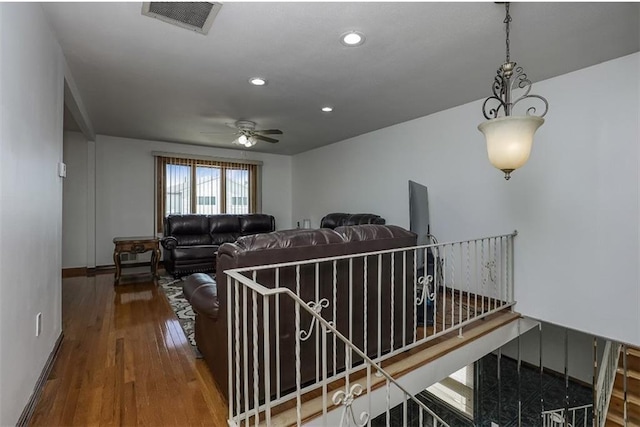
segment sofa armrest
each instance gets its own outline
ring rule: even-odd
[[[174,249],[178,246],[178,242],[176,238],[172,236],[167,236],[165,237],[164,237],[160,240],[161,244],[165,249],[170,250]]]
[[[197,273],[187,277],[183,286],[183,291],[186,298],[190,303],[194,311],[201,315],[206,316],[217,321],[219,306],[216,284],[207,274]]]

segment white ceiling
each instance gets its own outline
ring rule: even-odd
[[[279,128],[284,132],[278,144],[259,143],[251,150],[283,154],[294,154],[489,96],[495,71],[504,60],[504,6],[493,3],[254,3],[242,2],[224,3],[209,33],[205,36],[141,15],[141,3],[47,3],[43,6],[61,45],[97,134],[235,148],[227,123],[240,119],[255,121],[260,129]],[[511,7],[512,20],[511,43],[512,59],[522,66],[534,82],[589,66],[640,50],[640,5],[636,3],[514,3]],[[367,42],[358,48],[344,47],[338,37],[350,29],[364,32]],[[246,80],[254,75],[268,78],[268,86],[254,88]],[[335,106],[333,114],[319,111],[323,105]],[[553,112],[552,94],[540,94],[550,99],[550,116]],[[206,135],[201,132],[223,132],[219,135]],[[478,122],[484,119],[479,109]]]

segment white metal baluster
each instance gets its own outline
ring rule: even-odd
[[[276,302],[275,328],[276,332],[275,338],[276,348],[276,362],[275,360],[276,368],[276,398],[280,400],[281,394],[281,368],[280,345],[280,294],[275,294]],[[280,269],[279,267],[275,269],[275,287],[276,289],[280,287]]]
[[[447,286],[447,272],[446,265],[449,264],[449,260],[445,259],[446,257],[446,246],[442,246],[442,252],[443,256],[444,264],[442,268],[443,285],[442,296],[442,330],[444,331],[446,328],[446,308],[447,304],[446,302],[447,298],[447,294],[446,290]]]
[[[455,307],[456,309],[455,300],[455,265],[454,244],[451,244],[449,248],[450,256],[451,259],[449,264],[451,268],[451,278],[450,282],[451,288],[451,327],[455,326]]]
[[[372,374],[371,369],[371,364],[368,362],[366,362],[367,378],[367,387],[368,409],[368,414],[372,414],[372,409],[371,388],[371,378]],[[371,417],[368,417],[367,424],[367,426],[371,427]]]
[[[382,254],[378,254],[378,283],[377,291],[378,289],[377,304],[377,350],[378,360],[381,356],[382,345],[381,336],[381,328],[382,330],[381,322],[381,318],[382,296],[381,292],[382,280]]]
[[[514,261],[513,256],[513,243],[514,235],[508,237],[507,244],[508,248],[507,249],[507,280],[508,284],[507,285],[509,292],[509,302],[513,302],[515,298],[514,294],[514,290],[513,273],[514,275],[513,264]]]
[[[438,295],[441,275],[444,279],[444,273],[442,273],[441,269],[443,266],[440,261],[440,247],[435,245],[432,249],[432,254],[434,257],[434,282],[433,291],[434,297],[432,303],[433,303],[432,312],[432,326],[433,324],[432,334],[437,334],[437,323],[438,301]],[[425,337],[426,335],[426,328],[425,329]]]
[[[505,303],[510,303],[511,301],[510,295],[509,274],[509,247],[511,236],[507,236],[503,238],[503,250],[504,252],[502,257],[503,261],[503,277],[502,281],[503,281],[505,299]]]
[[[243,367],[244,369],[243,374],[244,396],[243,394],[245,421],[245,426],[249,425],[249,407],[250,405],[248,379],[248,344],[247,305],[248,307],[247,287],[243,285],[243,296],[242,300],[243,314]]]
[[[232,382],[233,380],[232,357],[233,351],[232,344],[233,340],[232,339],[233,329],[229,327],[227,334],[227,345],[228,385],[228,418],[232,419],[234,414],[233,409],[233,386]],[[227,276],[227,301],[226,305],[227,309],[227,325],[232,326],[232,299],[231,288],[232,280],[230,276]]]
[[[406,277],[407,279],[407,251],[402,251],[403,258],[402,283],[403,283],[402,287],[403,291],[402,304],[402,344],[403,348],[406,344],[406,317],[407,297],[406,293],[407,283]]]
[[[474,298],[474,306],[476,315],[478,311],[478,299],[479,289],[478,266],[478,241],[474,240],[473,262],[474,282],[475,287]]]
[[[264,362],[264,378],[265,398],[265,402],[266,414],[265,412],[266,425],[269,426],[271,422],[271,381],[270,374],[271,376],[270,353],[270,318],[269,297],[265,295],[263,298],[263,308],[264,330],[263,340]]]
[[[418,309],[423,309],[423,338],[426,338],[427,334],[428,316],[427,304],[428,305],[427,299],[424,299],[423,302],[422,307],[416,307],[416,311]],[[422,292],[425,293],[424,287],[426,283],[427,279],[428,265],[428,248],[424,248],[423,265],[423,280],[426,282],[422,286]]]
[[[484,315],[485,311],[486,289],[485,283],[486,281],[486,276],[484,271],[485,259],[485,250],[484,239],[480,240],[481,250],[480,274],[482,290],[482,312]]]
[[[254,407],[256,423],[256,427],[257,427],[257,422],[259,415],[258,409],[259,403],[258,382],[259,378],[258,373],[258,345],[257,322],[257,295],[255,290],[251,290],[252,302],[252,324],[253,360],[253,376],[254,398]],[[252,280],[257,283],[257,271],[252,271]]]
[[[364,314],[363,312],[364,320],[363,325],[364,353],[368,355],[368,292],[368,258],[369,257],[365,256],[363,262],[363,286]]]
[[[471,318],[470,309],[470,305],[471,285],[470,280],[471,282],[470,273],[470,243],[468,240],[466,243],[466,263],[465,267],[466,272],[467,302],[467,313],[466,320],[469,320]],[[474,313],[475,311],[475,305],[474,307]],[[474,316],[475,318],[475,313]]]
[[[327,337],[326,339],[327,332],[326,325],[322,324],[322,382],[323,409],[323,425],[327,426],[327,408],[328,404],[327,399]]]
[[[315,357],[316,363],[316,381],[318,381],[320,376],[320,358],[319,349],[320,343],[319,328],[316,328],[316,353]],[[315,303],[319,303],[320,299],[319,292],[319,262],[315,262]]]
[[[251,293],[252,297],[252,321],[253,327],[252,331],[253,347],[253,383],[254,405],[254,425],[257,427],[259,422],[259,377],[258,348],[259,344],[258,340],[257,313],[257,292],[253,289]],[[256,273],[254,270],[254,282]]]
[[[240,376],[240,363],[241,359],[240,354],[240,314],[239,316],[240,308],[240,304],[239,283],[236,279],[234,282],[234,293],[235,299],[234,303],[235,325],[235,374],[236,380],[235,384],[236,396],[236,424],[239,426],[240,422],[241,405],[240,398],[241,387]],[[229,399],[231,399],[231,394],[229,394]]]
[[[349,287],[349,327],[348,331],[349,335],[348,336],[350,344],[353,342],[353,307],[354,303],[353,296],[353,258],[349,258],[349,268],[348,266],[349,277],[348,281]]]
[[[418,307],[415,306],[415,301],[419,287],[418,281],[417,268],[417,249],[413,249],[413,260],[414,258],[413,267],[413,292],[411,296],[415,300],[412,302],[413,306],[413,342],[417,342],[417,313]]]
[[[461,285],[458,287],[459,301],[459,309],[458,324],[462,323],[463,300],[463,295],[462,276],[460,281]],[[458,245],[459,252],[460,272],[461,277],[462,275],[462,265],[463,255],[462,251],[463,251],[461,242]],[[460,328],[459,331],[459,336],[462,337],[462,328]]]
[[[335,259],[333,262],[333,316],[334,324],[336,328],[338,327],[337,310],[337,262]],[[337,375],[337,337],[334,333],[333,336],[333,376]]]
[[[494,296],[494,309],[496,309],[498,305],[498,298],[499,294],[497,284],[497,260],[496,262],[497,256],[496,239],[491,237],[490,241],[492,248],[493,255],[490,262],[490,269],[489,267],[490,274],[494,274],[493,278]]]
[[[391,263],[391,280],[390,287],[391,285],[390,294],[390,298],[391,302],[390,313],[391,317],[390,326],[390,346],[392,352],[394,349],[394,331],[395,327],[394,323],[395,315],[395,289],[394,291],[395,285],[395,253],[390,253]]]
[[[403,422],[405,426],[409,424],[408,421],[407,402],[410,396],[406,394],[404,394],[403,403]]]
[[[300,330],[301,332],[300,323],[300,305],[296,300],[295,305],[295,349],[296,381],[296,413],[297,425],[300,426],[302,417],[301,414],[301,365]],[[296,265],[296,295],[300,296],[300,266]]]
[[[496,273],[496,281],[498,288],[498,294],[500,302],[500,307],[504,306],[505,300],[503,293],[504,289],[502,282],[503,279],[502,274],[502,256],[503,252],[502,247],[502,237],[495,239],[496,243],[496,269],[495,267]]]
[[[390,382],[387,378],[386,381],[386,426],[389,427],[391,426],[390,421],[390,408],[391,410],[390,403]]]

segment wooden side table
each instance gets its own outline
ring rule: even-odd
[[[117,237],[113,239],[115,247],[113,256],[116,269],[114,284],[118,284],[120,280],[122,267],[120,253],[143,253],[148,251],[152,251],[151,262],[151,272],[154,278],[158,278],[158,265],[160,257],[159,242],[159,238],[152,236],[150,237]]]

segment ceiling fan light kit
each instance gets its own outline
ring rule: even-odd
[[[234,123],[227,125],[237,130],[238,131],[234,134],[239,136],[233,142],[234,144],[249,148],[255,145],[259,141],[263,141],[273,143],[277,143],[278,139],[271,138],[264,135],[283,135],[282,131],[278,129],[257,130],[255,122],[243,120],[239,120]]]
[[[505,5],[506,18],[502,21],[506,24],[506,61],[500,66],[494,79],[492,89],[493,95],[484,100],[483,107],[483,113],[487,121],[479,125],[478,129],[485,135],[489,160],[493,166],[504,172],[506,180],[509,180],[512,172],[525,164],[529,157],[535,132],[544,122],[543,118],[548,110],[548,103],[546,99],[538,95],[530,94],[532,83],[524,72],[523,68],[510,60],[510,23],[512,19],[509,12],[510,4],[508,1]],[[525,115],[512,115],[513,107],[524,99],[541,102],[543,107],[541,114],[536,116],[537,110],[535,106],[527,107]],[[522,95],[512,101],[512,89],[517,89],[523,91]]]

